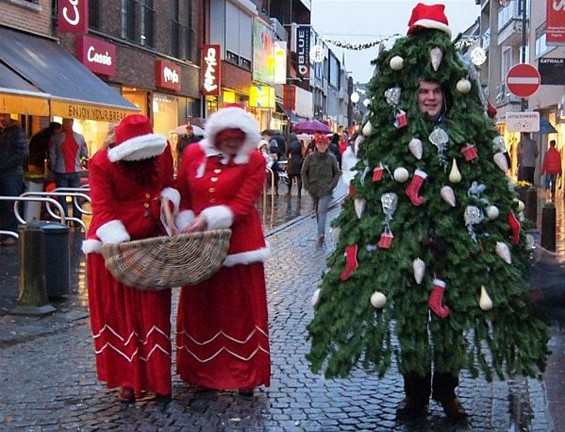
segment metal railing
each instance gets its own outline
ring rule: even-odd
[[[21,216],[19,212],[21,203],[32,202],[45,202],[48,206],[53,205],[56,207],[60,214],[58,215],[53,214],[54,218],[60,219],[61,223],[65,224],[65,217],[63,208],[61,204],[55,199],[49,197],[41,196],[23,196],[23,194],[19,196],[0,196],[0,201],[14,201],[14,211],[17,220],[21,223],[25,224],[27,223]],[[19,237],[18,233],[13,231],[7,230],[0,230],[0,234],[4,235],[8,235],[18,239]]]
[[[88,195],[89,189],[85,187],[86,188],[58,188],[49,192],[32,192],[25,192],[19,196],[22,197],[46,197],[50,198],[55,197],[64,197],[64,199],[71,196],[74,206],[83,214],[92,214],[92,212],[82,207],[85,202],[91,202],[90,196]],[[69,221],[73,221],[74,223],[80,225],[86,232],[86,224],[79,218],[75,215],[71,216],[65,216],[61,204],[57,201],[62,213],[62,223],[66,224]],[[14,205],[14,212],[20,224],[28,222],[21,216],[19,206],[16,202]],[[46,210],[50,217],[56,219],[60,217],[52,211],[50,200],[46,204]]]

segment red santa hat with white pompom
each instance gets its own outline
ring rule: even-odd
[[[452,34],[449,25],[448,20],[444,12],[445,6],[441,4],[429,5],[418,3],[412,11],[412,14],[408,24],[409,28],[407,34],[411,35],[419,28],[436,29],[444,32],[451,38]]]

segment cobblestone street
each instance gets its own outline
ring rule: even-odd
[[[2,372],[0,386],[0,429],[9,431],[108,430],[131,431],[451,431],[467,430],[486,431],[559,431],[554,426],[547,394],[548,387],[561,386],[562,380],[541,381],[526,379],[491,383],[462,376],[458,394],[469,415],[469,424],[451,424],[437,404],[431,403],[428,417],[415,423],[400,423],[395,420],[395,407],[402,397],[402,378],[394,370],[380,380],[359,370],[349,379],[327,380],[310,372],[304,356],[309,348],[305,328],[312,317],[311,297],[325,268],[325,260],[332,247],[332,233],[323,248],[316,248],[315,221],[305,209],[298,219],[267,232],[272,254],[266,266],[270,320],[271,350],[273,365],[271,387],[259,389],[251,400],[232,392],[200,392],[188,387],[174,375],[173,398],[170,402],[142,401],[128,405],[118,402],[116,392],[107,390],[96,379],[92,339],[85,302],[83,264],[78,262],[72,276],[74,286],[79,287],[67,301],[58,306],[58,312],[43,318],[0,316],[0,368]],[[553,368],[556,377],[563,369],[563,333],[555,326]],[[335,206],[329,215],[333,218],[338,214]],[[563,406],[558,399],[556,409],[563,411]]]

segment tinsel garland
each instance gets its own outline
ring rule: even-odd
[[[384,36],[377,39],[371,42],[356,44],[345,41],[337,40],[324,36],[320,36],[321,40],[341,48],[358,51],[368,49],[391,40],[389,39],[404,36],[400,34],[394,34],[390,36]],[[465,51],[471,46],[477,42],[481,38],[474,36],[465,36],[455,44],[458,50]]]
[[[392,38],[403,36],[399,34],[395,34],[391,36],[384,36],[378,39],[371,42],[364,43],[358,44],[353,44],[345,41],[335,40],[324,36],[320,36],[320,39],[325,42],[330,43],[338,47],[350,50],[357,50],[357,51],[371,48],[380,44],[381,43],[386,42]]]

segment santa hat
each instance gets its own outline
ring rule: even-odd
[[[236,135],[244,139],[244,144],[239,150],[234,159],[235,164],[244,164],[248,162],[250,153],[255,150],[260,139],[259,127],[254,117],[243,109],[240,105],[235,104],[231,104],[212,113],[206,124],[204,139],[201,143],[202,147],[210,154],[218,151],[218,143],[227,136],[233,137]]]
[[[134,161],[148,159],[160,155],[164,152],[167,145],[167,141],[166,136],[154,133],[149,118],[141,114],[132,114],[123,118],[116,127],[114,132],[115,136],[115,142],[108,151],[108,157],[111,162],[126,161]]]
[[[448,20],[444,12],[445,6],[441,4],[429,5],[418,3],[414,8],[408,24],[409,28],[407,34],[412,34],[419,28],[436,29],[444,32],[451,38],[452,34],[450,30]]]

